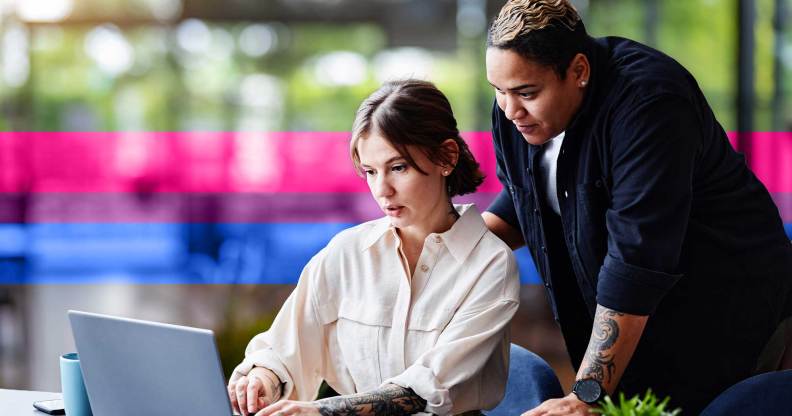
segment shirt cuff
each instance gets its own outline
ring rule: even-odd
[[[598,304],[613,310],[634,315],[651,315],[667,292],[671,289],[682,276],[681,274],[671,274],[647,269],[625,263],[611,256],[607,256],[598,276],[597,293],[596,299]]]
[[[449,390],[439,384],[437,378],[429,368],[416,364],[414,364],[399,375],[384,381],[381,385],[390,384],[394,384],[406,388],[410,388],[419,396],[427,401],[425,412],[438,415],[445,415],[450,414],[453,406]]]
[[[520,228],[512,197],[506,189],[503,189],[497,196],[487,209],[486,211],[490,212],[503,220],[516,229],[520,231]]]
[[[273,352],[270,350],[260,350],[248,355],[234,370],[229,381],[234,381],[247,374],[251,371],[253,367],[262,367],[270,370],[279,378],[282,383],[282,390],[281,399],[289,399],[293,393],[294,385],[285,366],[280,361],[273,357]]]

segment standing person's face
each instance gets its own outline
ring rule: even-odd
[[[490,47],[486,54],[486,65],[488,81],[495,89],[497,103],[508,119],[512,121],[527,142],[536,145],[541,145],[564,131],[580,106],[585,88],[589,78],[589,66],[585,55],[579,54],[575,57],[567,70],[566,77],[562,80],[552,68],[527,59],[513,51]]]
[[[358,142],[357,148],[361,168],[366,177],[368,185],[374,198],[385,214],[389,216],[393,226],[403,229],[414,227],[418,229],[430,228],[436,221],[438,214],[446,215],[450,208],[443,174],[444,168],[430,161],[421,149],[414,146],[408,146],[408,151],[415,162],[428,176],[420,172],[409,164],[405,158],[387,141],[379,133],[375,132]]]

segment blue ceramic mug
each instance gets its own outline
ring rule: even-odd
[[[60,362],[61,382],[64,406],[67,416],[92,416],[92,412],[84,383],[78,355],[77,353],[68,353],[60,356]]]

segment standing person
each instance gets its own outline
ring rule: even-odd
[[[734,151],[693,77],[672,58],[639,43],[618,37],[590,38],[575,8],[566,0],[508,0],[489,30],[486,56],[487,76],[495,91],[496,102],[492,110],[493,138],[503,191],[483,215],[489,228],[514,248],[527,244],[543,281],[555,318],[559,322],[577,378],[572,393],[561,399],[549,400],[528,414],[585,414],[602,396],[619,390],[631,395],[645,392],[649,388],[689,414],[696,414],[721,391],[754,373],[778,368],[790,337],[788,319],[792,313],[792,249],[773,201],[739,154]]]
[[[227,387],[234,408],[246,413],[260,411],[257,415],[402,415],[426,412],[440,415],[457,414],[493,407],[503,398],[508,368],[509,341],[508,324],[519,304],[519,280],[513,253],[500,239],[488,231],[477,208],[471,205],[452,205],[450,197],[472,192],[484,181],[478,165],[459,134],[448,100],[429,82],[410,80],[388,83],[368,97],[358,109],[349,150],[355,166],[365,177],[373,197],[386,216],[341,232],[305,266],[296,288],[283,306],[269,330],[254,337],[247,347],[245,360],[235,369]],[[313,401],[323,379],[342,396]]]

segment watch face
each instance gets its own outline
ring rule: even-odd
[[[602,388],[599,382],[593,379],[584,379],[576,382],[574,386],[573,390],[580,400],[589,404],[593,404],[600,400],[602,395]]]

